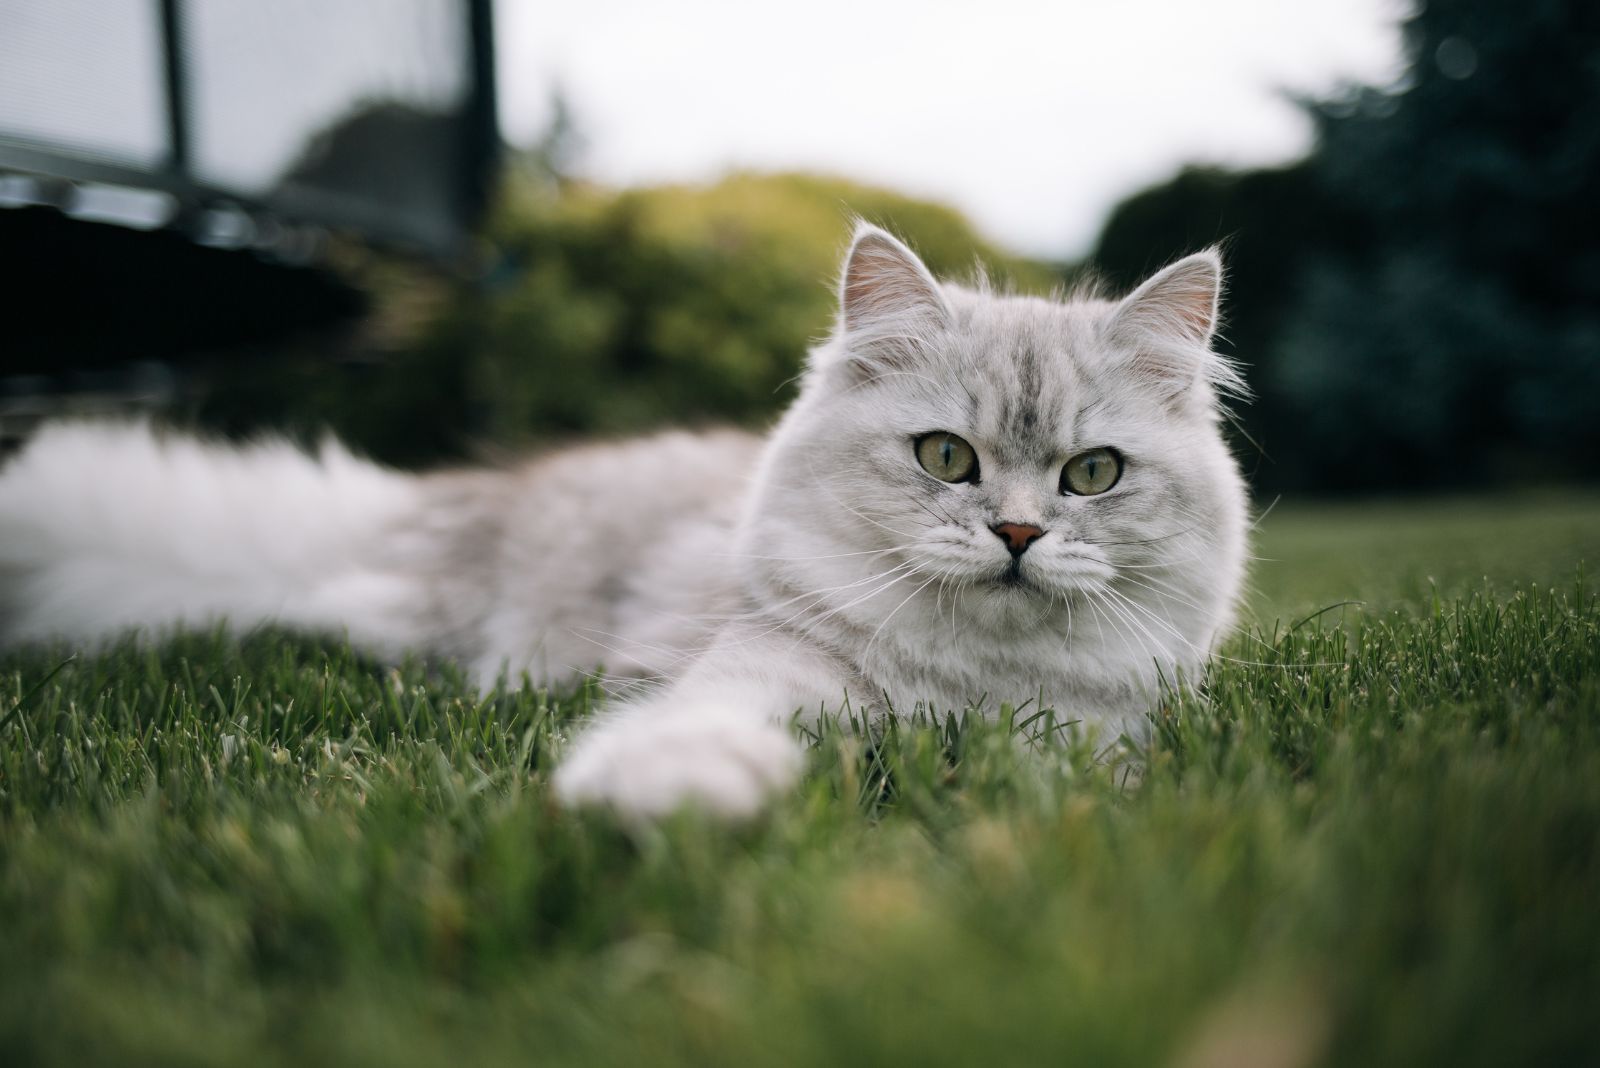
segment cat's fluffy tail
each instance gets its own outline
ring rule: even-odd
[[[418,581],[391,564],[390,534],[417,513],[421,494],[417,480],[358,459],[331,440],[312,455],[280,440],[233,448],[142,426],[68,423],[46,427],[0,470],[0,644],[56,638],[89,645],[134,627],[156,632],[179,624],[251,627],[267,622],[341,632],[378,653],[392,653],[414,638]]]

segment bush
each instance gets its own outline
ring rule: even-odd
[[[390,462],[414,464],[467,455],[483,442],[520,448],[578,434],[617,434],[667,424],[761,424],[787,403],[808,345],[832,328],[834,278],[854,214],[889,227],[909,240],[937,273],[970,277],[980,261],[995,276],[1030,291],[1045,291],[1063,280],[1059,271],[1007,255],[983,240],[957,211],[883,190],[818,176],[737,174],[710,186],[674,186],[622,191],[540,181],[526,169],[511,179],[487,233],[494,264],[482,277],[439,298],[404,270],[376,278],[380,321],[400,317],[411,304],[426,307],[420,328],[373,361],[335,368],[322,361],[277,363],[251,383],[239,379],[208,397],[201,418],[234,431],[260,425],[330,426],[359,447]]]

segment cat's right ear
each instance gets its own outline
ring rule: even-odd
[[[949,312],[940,286],[920,259],[903,243],[879,227],[859,221],[840,273],[838,327],[832,348],[840,349],[846,358],[871,365],[897,365],[914,356],[922,340],[945,326]]]
[[[943,320],[946,309],[939,285],[919,258],[903,243],[881,228],[859,221],[844,263],[840,285],[840,313],[842,330],[846,333],[868,333],[883,324],[926,319]]]

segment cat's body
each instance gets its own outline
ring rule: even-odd
[[[463,660],[484,683],[506,673],[560,685],[595,667],[649,684],[581,738],[557,775],[562,796],[648,815],[691,800],[728,813],[748,812],[797,773],[800,755],[786,723],[797,712],[927,704],[942,710],[1034,700],[1114,735],[1139,731],[1157,681],[1192,674],[1230,621],[1246,558],[1244,489],[1218,429],[1218,387],[1236,384],[1210,348],[1220,271],[1211,253],[1180,261],[1122,302],[1009,297],[937,284],[909,251],[880,230],[861,228],[846,263],[839,330],[815,351],[799,398],[766,442],[741,434],[672,434],[557,453],[515,469],[411,476],[384,471],[329,445],[314,459],[278,443],[237,450],[132,428],[66,426],[47,431],[0,475],[0,641],[52,636],[91,642],[132,625],[273,621],[344,634],[385,657],[415,650]]]

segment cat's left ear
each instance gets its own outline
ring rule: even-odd
[[[1108,340],[1128,354],[1129,371],[1138,380],[1161,393],[1165,399],[1175,400],[1192,395],[1198,386],[1213,395],[1215,391],[1234,393],[1243,385],[1227,360],[1210,350],[1218,323],[1224,267],[1214,247],[1179,260],[1149,278],[1115,308],[1106,328]]]

